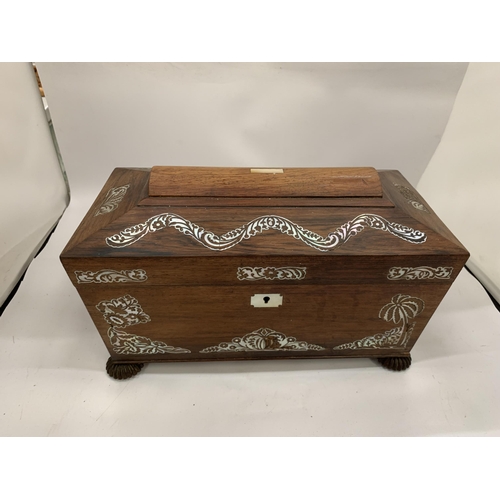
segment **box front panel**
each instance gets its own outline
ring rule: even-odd
[[[82,297],[113,358],[123,360],[184,360],[283,357],[350,356],[381,356],[408,353],[446,292],[449,285],[409,284],[405,282],[395,282],[383,286],[371,284],[361,285],[301,286],[287,287],[274,284],[263,287],[258,284],[241,287],[194,287],[88,286],[79,288]]]

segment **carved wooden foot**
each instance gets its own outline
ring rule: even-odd
[[[141,371],[144,366],[144,363],[118,363],[109,358],[106,364],[106,370],[109,376],[113,378],[118,380],[122,380],[130,378],[134,376]]]
[[[406,355],[408,356],[387,357],[382,358],[378,358],[378,362],[384,367],[390,370],[395,371],[401,371],[405,370],[410,367],[412,359],[411,360],[411,355]]]

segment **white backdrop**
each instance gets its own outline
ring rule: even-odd
[[[46,248],[32,264],[21,287],[0,320],[0,379],[9,382],[0,385],[0,435],[99,436],[386,436],[500,435],[500,401],[498,394],[500,347],[500,316],[479,283],[466,271],[459,275],[414,348],[412,368],[399,374],[385,370],[369,359],[316,360],[151,364],[136,377],[122,382],[109,378],[104,369],[108,353],[82,302],[57,258],[114,167],[121,165],[150,166],[155,163],[226,165],[352,165],[369,163],[379,168],[399,168],[415,183],[438,144],[466,65],[296,65],[280,70],[278,65],[226,66],[38,64],[72,186],[73,199]]]
[[[454,233],[468,249],[471,255],[467,265],[494,297],[500,302],[500,154],[500,63],[472,63],[468,70],[441,143],[438,148],[418,186],[431,205]]]
[[[48,234],[52,229],[68,204],[69,198],[48,124],[34,71],[30,63],[0,63],[0,307],[21,277]]]
[[[116,166],[191,165],[234,166],[368,166],[399,170],[412,182],[416,184],[439,142],[467,67],[465,63],[229,63],[225,64],[205,63],[174,64],[160,63],[37,63],[53,119],[72,190],[102,184]]]

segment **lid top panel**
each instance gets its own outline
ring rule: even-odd
[[[249,197],[260,198],[266,197],[305,198],[331,198],[382,197],[382,187],[377,171],[371,167],[333,168],[242,168],[200,167],[165,167],[157,166],[152,168],[149,183],[149,196],[154,197],[240,197],[245,198]]]

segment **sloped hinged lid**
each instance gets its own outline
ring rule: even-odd
[[[185,167],[153,167],[153,169],[115,169],[60,257],[75,284],[84,283],[76,276],[106,273],[138,272],[148,280],[133,283],[143,285],[232,285],[249,283],[241,273],[246,269],[295,270],[299,278],[282,281],[289,284],[333,284],[359,282],[377,282],[392,283],[387,274],[394,265],[400,269],[426,267],[445,270],[449,279],[452,268],[460,269],[469,254],[398,171],[377,171],[371,168],[271,169]],[[266,278],[258,282],[274,285],[278,282]]]
[[[248,168],[172,167],[152,167],[149,183],[149,196],[156,197],[160,196],[165,197],[177,196],[188,197],[291,197],[295,198],[302,197],[327,198],[336,197],[382,197],[382,188],[377,171],[370,167],[342,168]]]
[[[213,257],[251,258],[256,262],[281,256],[286,258],[319,257],[323,261],[341,256],[419,256],[451,253],[462,254],[464,249],[430,209],[418,210],[408,203],[407,192],[403,196],[397,186],[409,186],[405,178],[398,171],[377,171],[369,167],[347,168],[302,168],[270,169],[190,167],[154,167],[150,170],[115,169],[93,206],[63,253],[64,257],[79,258],[149,258],[166,257],[206,259],[213,261]],[[95,212],[113,189],[122,184],[129,186],[127,193],[113,211],[95,217]],[[414,192],[420,203],[424,201]]]

